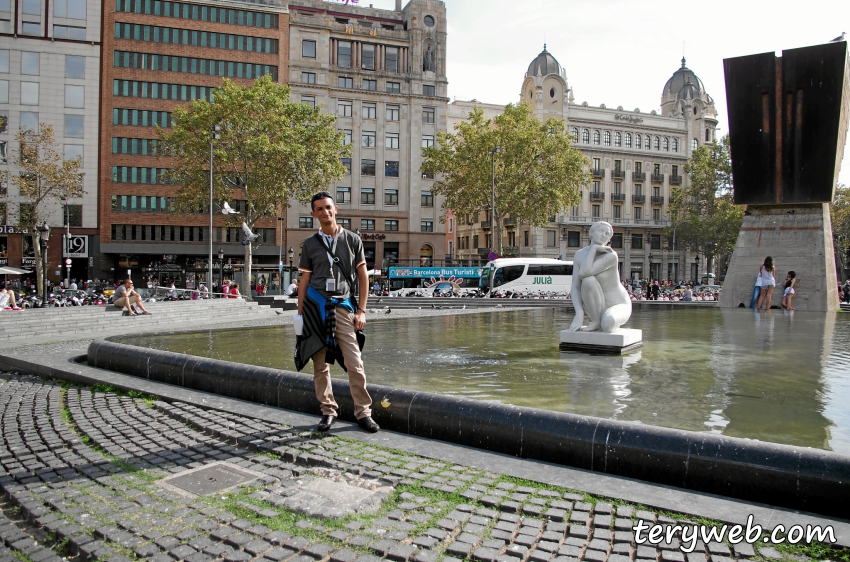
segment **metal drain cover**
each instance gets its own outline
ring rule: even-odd
[[[264,475],[223,462],[217,462],[209,465],[177,474],[166,478],[160,481],[161,485],[174,489],[179,493],[199,496],[222,492],[253,481]]]

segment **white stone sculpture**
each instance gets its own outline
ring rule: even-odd
[[[642,345],[642,330],[620,328],[631,318],[632,304],[628,294],[620,281],[618,267],[618,257],[615,251],[607,245],[614,234],[610,223],[600,221],[593,224],[590,230],[591,245],[578,251],[573,259],[572,300],[576,314],[569,328],[561,331],[559,349],[563,351],[623,354]],[[588,326],[583,326],[585,312],[590,319]]]

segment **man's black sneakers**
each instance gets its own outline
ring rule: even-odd
[[[380,426],[369,416],[358,419],[358,425],[364,430],[371,433],[376,433],[380,430]]]
[[[323,415],[317,429],[320,432],[327,432],[332,426],[336,420],[336,416],[327,415]]]

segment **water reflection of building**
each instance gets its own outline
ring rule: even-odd
[[[612,224],[615,231],[611,244],[620,253],[621,278],[696,279],[702,270],[692,254],[679,245],[674,254],[662,231],[670,225],[668,206],[676,190],[687,184],[684,166],[692,151],[698,146],[714,140],[718,121],[713,99],[707,93],[703,83],[682,59],[681,67],[669,78],[662,91],[660,111],[627,110],[622,107],[590,106],[587,102],[575,103],[574,92],[568,83],[565,68],[545,49],[531,62],[523,78],[520,101],[529,103],[539,119],[563,119],[575,139],[574,145],[590,159],[592,182],[582,190],[581,203],[566,212],[553,217],[549,225],[542,228],[528,227],[507,219],[504,227],[505,255],[570,259],[582,247],[589,245],[589,227],[594,221],[605,220]],[[477,259],[486,256],[492,245],[489,210],[468,217],[458,217],[454,243],[458,259]],[[482,108],[487,119],[503,112],[503,106],[472,101],[456,101],[449,106],[448,127],[450,131],[475,108]]]

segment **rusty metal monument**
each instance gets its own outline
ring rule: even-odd
[[[846,41],[783,51],[780,58],[772,52],[724,60],[735,204],[746,205],[746,213],[729,266],[720,303],[723,308],[749,304],[758,271],[766,256],[772,256],[776,265],[777,290],[773,294],[773,306],[778,305],[782,297],[782,281],[789,270],[797,271],[798,278],[794,305],[797,310],[830,311],[839,307],[832,229],[829,212],[842,159],[850,114],[850,69]]]

